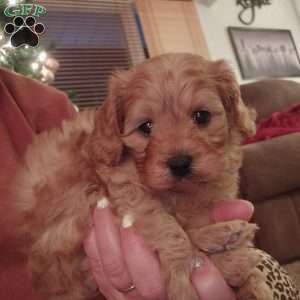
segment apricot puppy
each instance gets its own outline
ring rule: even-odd
[[[129,71],[117,73],[111,79],[107,98],[97,112],[80,113],[75,120],[65,123],[62,128],[41,135],[35,139],[26,156],[24,167],[18,174],[18,209],[22,218],[22,230],[30,236],[31,244],[28,249],[29,263],[36,286],[46,299],[67,300],[89,299],[94,296],[99,295],[83,250],[82,241],[87,232],[93,210],[98,200],[105,196],[120,217],[129,214],[134,218],[136,228],[152,248],[158,251],[168,286],[169,300],[187,300],[198,299],[189,279],[191,264],[201,251],[207,253],[220,269],[229,284],[238,288],[242,286],[246,300],[249,294],[245,283],[260,259],[258,251],[251,247],[256,226],[240,221],[209,225],[208,213],[212,205],[219,199],[231,199],[237,197],[238,185],[238,173],[242,157],[240,145],[242,138],[253,133],[255,129],[253,114],[242,102],[238,85],[232,72],[224,61],[210,62],[198,56],[189,54],[167,54],[149,60]]]

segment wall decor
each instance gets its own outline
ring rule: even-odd
[[[241,6],[243,8],[242,9],[239,14],[238,17],[241,23],[243,23],[245,25],[250,25],[254,22],[256,14],[256,8],[261,8],[266,5],[270,5],[272,4],[271,0],[237,0],[236,2],[237,6]]]
[[[292,34],[290,30],[274,29],[253,29],[238,27],[228,27],[229,36],[239,65],[241,73],[243,79],[247,79],[261,77],[293,77],[300,76],[300,63],[299,56]]]

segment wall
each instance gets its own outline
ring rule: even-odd
[[[212,6],[208,7],[201,4],[196,0],[194,0],[200,20],[207,42],[211,58],[214,59],[225,58],[232,66],[238,76],[239,81],[242,82],[242,80],[237,62],[231,45],[227,31],[228,26],[267,28],[280,29],[287,29],[291,30],[299,52],[300,54],[300,20],[295,8],[295,4],[293,1],[300,1],[300,0],[272,0],[272,6],[265,6],[260,9],[256,9],[256,17],[254,22],[252,25],[248,26],[243,25],[238,19],[238,14],[242,8],[236,5],[236,0],[217,0]],[[294,79],[300,82],[300,77]]]

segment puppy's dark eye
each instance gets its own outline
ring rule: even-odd
[[[208,124],[211,119],[211,113],[209,111],[205,110],[198,110],[200,111],[195,111],[192,116],[193,120],[199,125],[204,125]]]
[[[138,129],[140,131],[146,135],[150,135],[153,125],[154,124],[150,121],[148,121],[144,123],[139,126]]]

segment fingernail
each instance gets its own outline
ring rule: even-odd
[[[251,210],[252,214],[254,210],[254,205],[249,201],[243,200],[239,200],[245,203]]]
[[[199,268],[203,267],[205,263],[205,259],[202,257],[198,256],[194,258],[192,264],[192,269]]]
[[[105,197],[101,198],[100,200],[98,200],[97,204],[97,208],[102,209],[107,208],[109,206],[109,202],[107,198]]]
[[[128,228],[132,226],[134,222],[134,218],[133,215],[129,214],[128,214],[124,216],[122,220],[122,227],[124,228]]]

